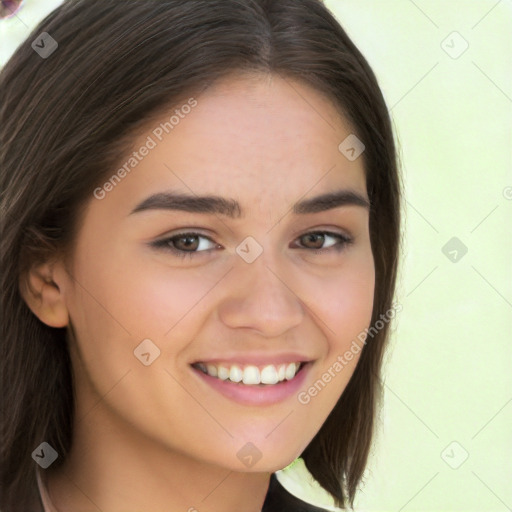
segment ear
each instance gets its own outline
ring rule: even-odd
[[[25,275],[20,276],[19,286],[20,292],[27,305],[31,310],[42,322],[51,327],[63,327],[67,326],[69,321],[68,310],[64,298],[62,288],[56,283],[57,277],[56,264],[49,263],[41,263],[32,267]]]

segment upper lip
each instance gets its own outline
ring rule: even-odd
[[[192,364],[202,363],[209,364],[217,364],[224,363],[250,365],[260,366],[265,365],[272,365],[296,362],[308,362],[312,360],[312,358],[302,354],[290,352],[286,353],[274,354],[255,354],[241,353],[237,355],[214,356],[195,360]]]

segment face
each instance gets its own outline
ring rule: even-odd
[[[287,465],[303,451],[327,418],[350,379],[360,354],[353,351],[351,360],[343,356],[371,320],[374,287],[374,266],[369,235],[369,215],[362,157],[350,162],[337,147],[352,131],[328,100],[307,86],[275,77],[230,77],[192,100],[163,113],[133,145],[137,155],[126,155],[116,176],[91,197],[77,237],[69,273],[62,271],[58,277],[74,334],[70,341],[76,381],[78,418],[101,400],[101,421],[123,427],[133,443],[142,437],[169,451],[237,471],[274,471]],[[325,194],[336,194],[336,200],[318,201]],[[104,427],[97,420],[90,429]]]

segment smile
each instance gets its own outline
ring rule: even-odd
[[[201,371],[205,374],[220,380],[252,386],[261,385],[274,385],[284,381],[292,380],[302,367],[303,363],[299,362],[292,362],[278,365],[270,364],[262,366],[222,363],[215,364],[198,362],[192,366]]]
[[[193,373],[199,380],[201,387],[207,392],[212,390],[230,400],[246,406],[270,406],[293,398],[305,386],[305,382],[310,379],[309,375],[312,370],[313,364],[312,360],[296,362],[282,360],[275,364],[264,363],[260,365],[256,364],[219,361],[199,362],[189,365]]]

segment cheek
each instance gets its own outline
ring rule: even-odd
[[[226,270],[218,272],[213,268],[199,272],[197,270],[166,266],[158,262],[139,269],[130,279],[126,281],[118,292],[120,296],[119,300],[123,305],[123,309],[120,313],[131,330],[139,337],[152,337],[168,342],[171,337],[184,338],[176,335],[176,329],[187,330],[201,318],[204,313],[203,309],[208,302],[207,298],[209,293],[219,281]]]
[[[304,416],[303,428],[314,435],[325,421],[335,406],[351,378],[364,346],[361,340],[361,335],[370,324],[372,315],[374,291],[374,272],[372,263],[368,265],[361,265],[358,272],[341,272],[325,282],[321,290],[311,294],[309,299],[319,325],[324,333],[324,352],[312,369],[312,379],[299,392],[296,397],[300,410]]]
[[[151,262],[141,265],[139,259],[120,254],[115,258],[104,254],[100,257],[81,260],[82,265],[77,265],[77,280],[84,285],[75,287],[70,307],[70,316],[77,335],[77,357],[81,363],[74,365],[84,369],[81,382],[91,382],[95,394],[102,396],[130,370],[129,381],[137,384],[126,393],[134,403],[142,404],[148,400],[143,396],[153,389],[161,389],[163,383],[148,376],[165,368],[171,368],[184,358],[187,348],[200,327],[208,293],[223,276],[225,269],[202,272],[167,266],[159,262]],[[158,358],[147,368],[136,357],[138,347],[148,347],[140,344],[147,338],[153,343],[148,345],[153,351],[160,350]],[[169,376],[163,373],[164,386],[169,388]],[[117,262],[112,265],[101,264],[109,261]],[[150,407],[146,412],[149,416],[152,412]],[[153,409],[161,410],[161,404]]]
[[[324,351],[315,368],[315,377],[319,379],[318,384],[310,393],[305,389],[310,399],[321,392],[322,397],[314,404],[328,414],[345,388],[356,366],[363,348],[363,335],[371,322],[373,307],[375,279],[374,262],[370,252],[366,251],[358,254],[354,253],[352,258],[348,259],[345,265],[332,272],[314,287],[310,286],[308,297],[308,305],[314,314],[317,326],[322,330],[324,337]],[[309,402],[298,399],[304,404]]]
[[[349,344],[370,324],[373,308],[375,277],[373,258],[367,254],[361,254],[360,258],[355,254],[352,265],[350,261],[344,266],[332,271],[321,280],[317,280],[308,284],[307,304],[316,315],[318,324],[325,334],[329,344],[329,357],[335,357],[334,352],[344,351]]]
[[[331,350],[346,350],[346,346],[362,332],[370,323],[373,309],[374,289],[374,278],[372,270],[364,274],[351,274],[342,278],[336,287],[334,283],[329,290],[332,299],[325,304],[326,321],[331,328],[329,340]]]
[[[101,324],[103,330],[108,323],[110,336],[130,336],[133,342],[147,338],[161,339],[184,318],[200,307],[200,302],[223,275],[215,271],[203,271],[199,274],[197,270],[167,265],[160,260],[155,260],[120,251],[115,254],[96,252],[94,257],[86,252],[81,260],[82,264],[77,266],[79,279],[83,284],[76,312],[87,311],[90,324]]]

